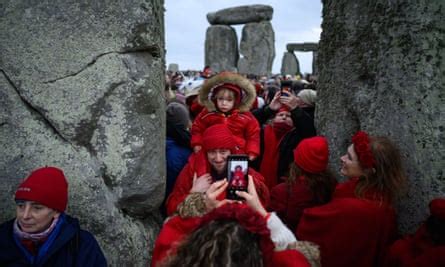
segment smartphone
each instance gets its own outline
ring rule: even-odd
[[[243,191],[247,192],[248,182],[248,155],[228,155],[228,161],[227,174],[228,184],[226,198],[234,200],[243,200],[243,198],[238,196],[235,192],[238,191]]]
[[[281,95],[285,96],[289,96],[291,91],[292,81],[286,80],[282,80],[284,81],[281,81],[280,87],[280,91]]]

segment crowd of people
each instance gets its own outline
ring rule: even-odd
[[[195,72],[192,77],[174,74],[167,78],[167,129],[177,128],[187,133],[188,142],[175,141],[175,137],[167,131],[167,144],[176,143],[167,147],[167,166],[175,165],[174,169],[167,168],[168,175],[173,172],[165,198],[166,220],[155,244],[151,266],[366,266],[445,266],[445,198],[433,199],[430,206],[431,215],[415,234],[402,237],[398,231],[396,205],[406,192],[408,185],[400,153],[396,145],[388,137],[371,135],[360,129],[352,136],[350,145],[339,160],[343,164],[339,173],[347,179],[339,184],[334,172],[329,169],[329,140],[318,135],[314,123],[314,115],[317,99],[315,76],[257,76],[226,72],[214,73],[207,67],[201,72]],[[242,201],[226,200],[227,176],[227,158],[233,154],[243,154],[249,158],[249,192],[237,191]],[[170,114],[169,109],[176,105],[183,105],[183,113]],[[181,163],[175,159],[180,149],[187,150]],[[176,117],[186,118],[187,124],[175,124]]]
[[[165,197],[160,209],[166,220],[155,242],[151,266],[389,266],[445,266],[445,198],[435,198],[430,203],[430,215],[413,235],[399,236],[396,206],[408,187],[400,153],[396,145],[388,137],[371,135],[360,129],[352,135],[350,144],[341,158],[340,174],[347,179],[340,184],[329,167],[329,139],[318,134],[314,125],[314,113],[317,101],[316,81],[312,75],[305,79],[295,76],[273,77],[246,75],[230,72],[214,73],[207,67],[186,80],[184,74],[172,73],[166,77],[166,159],[167,173]],[[107,262],[94,236],[80,227],[77,219],[65,214],[68,198],[68,184],[62,169],[47,166],[36,169],[20,184],[15,193],[16,217],[0,225],[0,266],[106,266]],[[237,199],[227,199],[229,156],[240,154],[249,159],[249,166],[236,166],[235,170],[248,177],[247,190],[235,191]]]

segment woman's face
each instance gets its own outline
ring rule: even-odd
[[[60,213],[37,202],[31,201],[22,201],[18,200],[16,206],[16,215],[18,223],[22,231],[28,233],[37,233],[42,232],[48,228],[53,220],[58,217]]]
[[[347,153],[340,158],[342,164],[341,171],[340,169],[341,174],[347,177],[358,177],[364,174],[362,167],[361,167],[359,162],[358,157],[354,149],[353,144],[352,144],[347,148]]]
[[[273,121],[276,122],[284,122],[290,126],[293,126],[293,122],[291,117],[291,113],[288,111],[282,111],[278,113],[277,113],[274,118]]]

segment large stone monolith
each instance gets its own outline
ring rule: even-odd
[[[0,158],[0,222],[14,217],[13,193],[16,187],[31,170],[40,166],[53,165],[63,169],[69,181],[69,202],[68,213],[80,219],[82,227],[95,234],[111,266],[146,266],[150,259],[150,251],[159,228],[158,209],[163,197],[165,182],[164,143],[158,141],[164,139],[164,102],[162,97],[164,85],[164,42],[163,1],[151,1],[135,0],[120,2],[33,1],[16,0],[2,2],[0,12],[0,116],[0,144],[2,151]]]
[[[281,75],[286,75],[288,74],[293,75],[300,74],[300,72],[299,63],[297,58],[294,53],[290,52],[285,52],[283,55],[281,70]]]
[[[223,25],[215,25],[207,28],[206,34],[205,45],[205,65],[210,66],[214,71],[219,72],[224,70],[233,71],[237,69],[237,64],[239,56],[238,49],[238,42],[237,35],[235,29],[229,26]]]
[[[207,18],[208,22],[212,25],[216,25],[220,24],[227,25],[233,25],[249,23],[253,22],[270,21],[273,15],[273,7],[266,5],[247,5],[241,6],[228,8],[213,12],[207,14]]]
[[[248,23],[243,27],[240,45],[240,52],[241,56],[238,62],[238,70],[240,73],[261,75],[268,75],[271,73],[273,61],[275,56],[275,35],[271,23],[267,21],[256,23]]]
[[[324,1],[322,33],[318,51],[319,80],[316,119],[319,134],[325,135],[330,139],[331,162],[335,169],[339,168],[339,156],[344,154],[354,132],[360,129],[365,130],[374,135],[387,135],[400,147],[410,183],[408,196],[403,199],[398,209],[401,229],[405,232],[412,231],[428,216],[428,203],[431,198],[445,195],[445,59],[445,34],[443,20],[445,16],[445,5],[442,0],[420,1],[408,0],[403,3],[391,1],[355,2],[344,0]]]

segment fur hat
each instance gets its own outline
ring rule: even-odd
[[[66,208],[68,199],[68,185],[63,171],[55,167],[43,167],[33,171],[19,186],[15,194],[15,200],[25,200],[37,202],[45,206],[61,212],[64,212]]]
[[[199,93],[199,102],[204,106],[210,111],[217,110],[213,101],[213,97],[215,96],[217,91],[223,87],[229,87],[224,85],[230,85],[229,90],[236,91],[235,89],[240,89],[239,97],[240,95],[239,104],[236,108],[238,108],[242,112],[250,111],[249,110],[256,98],[256,94],[255,87],[252,82],[240,75],[236,73],[226,71],[218,74],[207,80],[203,85]]]
[[[314,106],[316,101],[317,94],[315,90],[309,89],[304,89],[300,91],[297,96],[304,102],[309,105]]]
[[[302,140],[294,150],[294,161],[300,168],[309,173],[317,173],[325,171],[327,167],[329,156],[328,142],[325,137],[317,136],[316,137],[308,138]]]
[[[167,124],[178,125],[182,126],[184,129],[188,127],[191,121],[190,119],[189,112],[186,106],[180,103],[176,102],[172,102],[167,105],[167,111],[166,109],[167,117]]]
[[[223,149],[221,148],[229,149],[232,151],[234,151],[236,147],[236,143],[234,138],[232,134],[225,124],[215,124],[204,131],[202,139],[202,144],[205,151],[216,149]]]

